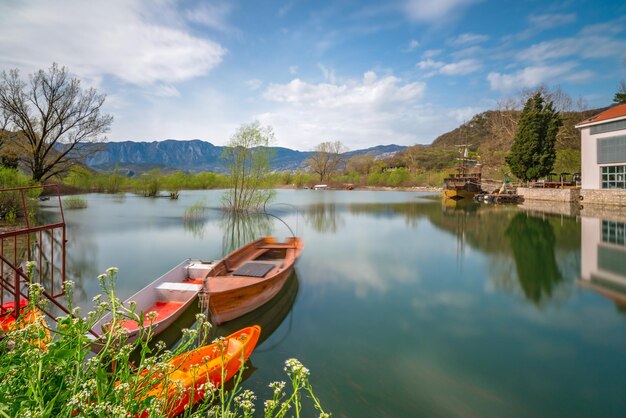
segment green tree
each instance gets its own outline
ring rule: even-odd
[[[105,95],[99,94],[92,88],[82,91],[78,78],[70,78],[67,69],[54,63],[48,71],[40,70],[31,75],[28,83],[22,81],[18,70],[3,71],[0,75],[0,111],[8,114],[7,130],[21,133],[16,142],[22,162],[30,170],[35,181],[44,181],[58,174],[66,172],[81,155],[85,144],[99,141],[109,129],[113,119],[110,115],[102,114],[101,109],[105,100]]]
[[[268,188],[266,183],[270,170],[270,163],[271,151],[269,146],[275,137],[270,126],[262,127],[257,120],[249,124],[243,124],[231,138],[222,156],[226,159],[226,164],[229,175],[229,190],[224,194],[223,201],[225,208],[238,212],[258,209],[273,197],[274,191]]]
[[[613,101],[619,104],[625,104],[626,102],[626,83],[623,79],[620,83],[618,90],[615,94]]]
[[[541,93],[537,93],[528,99],[521,114],[510,153],[506,157],[506,161],[514,175],[524,181],[535,179],[548,175],[552,169],[556,158],[555,145],[557,133],[562,123],[559,113],[554,110],[552,102],[545,102]]]
[[[347,161],[347,172],[355,172],[361,175],[369,175],[374,165],[375,161],[374,157],[369,154],[363,154],[359,155],[355,155]]]
[[[328,180],[332,174],[336,173],[342,166],[345,162],[342,154],[346,152],[347,148],[339,141],[331,142],[330,141],[321,143],[315,148],[315,153],[305,163],[311,171],[319,176],[319,180],[322,181]]]

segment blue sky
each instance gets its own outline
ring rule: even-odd
[[[431,143],[437,136],[452,129],[482,111],[495,108],[502,99],[519,96],[520,90],[541,85],[558,86],[576,100],[582,98],[590,108],[609,105],[621,79],[626,79],[626,3],[619,1],[490,1],[468,0],[309,1],[264,1],[111,0],[95,1],[0,0],[0,69],[19,68],[24,76],[55,62],[65,66],[85,84],[107,94],[106,111],[116,117],[107,139],[145,141],[169,139],[204,139],[223,146],[239,125],[256,120],[275,129],[275,145],[308,151],[323,141],[342,141],[350,150],[391,143],[406,145]]]

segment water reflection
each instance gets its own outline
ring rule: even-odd
[[[555,254],[555,248],[556,238],[551,224],[546,220],[530,216],[523,213],[517,213],[510,222],[505,232],[506,236],[509,238],[518,278],[522,291],[527,299],[537,304],[541,304],[551,298],[556,287],[562,282],[563,278],[556,261]]]
[[[613,301],[618,312],[626,315],[626,220],[613,220],[583,217],[581,221],[582,239],[581,252],[582,256],[581,269],[581,284],[594,290]]]
[[[268,215],[261,213],[245,213],[230,211],[225,211],[221,220],[223,233],[222,242],[222,251],[224,255],[228,254],[246,244],[260,237],[272,235],[272,229],[273,225],[272,220]]]
[[[316,204],[312,204],[307,206],[304,212],[305,221],[314,230],[321,233],[336,233],[339,228],[342,227],[345,223],[343,219],[340,215],[336,203],[318,203]]]

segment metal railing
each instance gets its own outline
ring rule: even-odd
[[[65,307],[56,300],[60,296],[64,295],[66,267],[66,229],[59,185],[43,185],[0,189],[0,215],[2,222],[0,226],[0,303],[13,302],[12,311],[8,313],[16,317],[21,313],[20,301],[29,299],[28,286],[31,281],[41,284],[44,290],[42,295],[63,312],[69,313]],[[60,221],[41,225],[33,225],[39,195],[45,191],[49,194],[56,192],[54,198],[58,200],[58,206]],[[25,272],[25,265],[29,261],[35,262],[30,278]],[[44,313],[55,319],[48,311]]]

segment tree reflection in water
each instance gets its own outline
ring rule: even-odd
[[[258,238],[271,235],[273,223],[271,218],[267,214],[255,212],[247,212],[225,211],[222,218],[222,228],[224,232],[222,244],[222,250],[224,255],[228,254],[246,244]]]
[[[304,212],[305,221],[317,232],[326,233],[328,232],[333,233],[337,232],[338,228],[344,225],[345,222],[341,216],[340,216],[335,203],[320,203],[307,206]]]
[[[539,304],[552,298],[555,289],[563,280],[555,255],[555,248],[556,240],[552,225],[546,220],[530,216],[523,213],[518,213],[511,220],[504,234],[509,238],[520,286],[526,298],[534,303]]]

